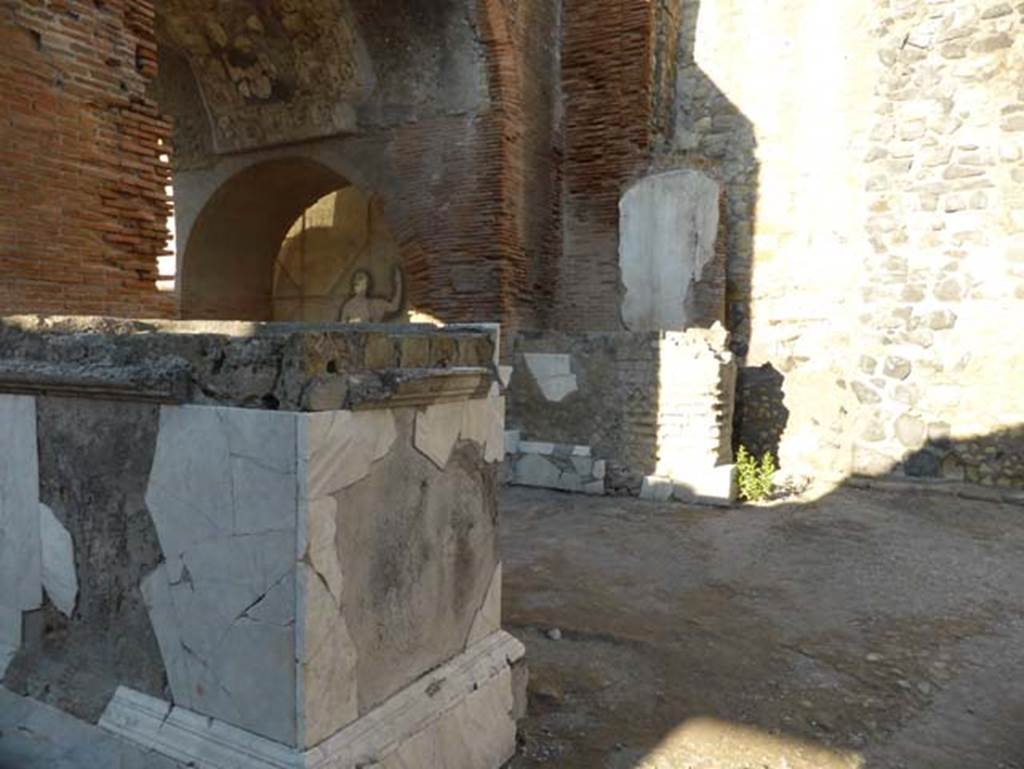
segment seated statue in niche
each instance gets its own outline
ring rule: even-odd
[[[340,313],[339,320],[346,323],[379,323],[393,318],[400,310],[404,299],[403,278],[401,270],[396,267],[393,274],[394,285],[392,295],[387,299],[370,296],[371,276],[366,270],[359,270],[352,276],[352,293],[342,306]]]

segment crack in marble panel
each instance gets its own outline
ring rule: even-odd
[[[166,407],[161,410],[160,430],[147,499],[166,561],[143,582],[143,591],[167,670],[175,703],[289,745],[296,742],[296,702],[288,693],[295,687],[295,560],[298,511],[297,448],[297,414],[210,407]]]
[[[466,648],[470,647],[495,632],[501,629],[502,574],[502,565],[500,561],[496,566],[486,595],[475,617],[467,639]]]
[[[470,400],[465,403],[460,431],[460,437],[464,440],[473,441],[484,448],[484,459],[488,464],[503,461],[505,456],[505,424],[506,402],[504,397],[490,397],[485,399]]]
[[[341,724],[346,724],[356,720],[359,715],[358,705],[357,650],[343,615],[343,608],[332,595],[326,581],[308,565],[300,564],[300,582],[305,601],[304,617],[300,645],[300,662],[303,685],[300,715],[302,747],[312,747],[335,733]]]
[[[388,454],[397,437],[397,430],[393,413],[389,409],[361,412],[337,411],[306,415],[306,444],[303,448],[307,477],[306,498],[315,499],[330,495],[350,486],[367,476],[373,464]]]

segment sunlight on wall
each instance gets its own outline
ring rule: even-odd
[[[166,248],[168,253],[158,257],[158,273],[160,278],[156,284],[157,290],[161,292],[175,292],[177,282],[177,249],[176,226],[173,206],[166,221],[169,238]],[[173,184],[165,186],[165,192],[169,200],[174,200],[174,191]],[[170,164],[170,157],[166,154],[160,155],[160,161],[165,164]]]

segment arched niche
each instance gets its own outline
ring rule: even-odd
[[[267,161],[238,172],[212,194],[196,218],[184,249],[179,276],[182,316],[186,318],[260,320],[273,320],[273,289],[276,259],[287,234],[299,216],[311,205],[331,192],[348,185],[347,180],[326,166],[306,158],[286,158]]]
[[[326,322],[343,321],[383,322],[405,320],[406,296],[402,271],[400,249],[386,220],[380,199],[354,186],[346,186],[329,193],[307,208],[291,226],[282,244],[275,263],[273,290],[273,319],[277,321]],[[362,289],[367,293],[363,299],[356,298]]]

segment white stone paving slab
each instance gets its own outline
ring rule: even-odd
[[[46,593],[56,608],[67,617],[71,617],[76,604],[78,592],[78,583],[72,537],[47,505],[39,503],[39,513],[41,544],[42,583]]]
[[[0,766],[11,769],[186,769],[185,765],[121,739],[94,725],[77,719],[61,711],[31,699],[21,697],[0,686]]]
[[[526,454],[551,455],[555,453],[556,444],[547,442],[529,441],[521,441],[519,445],[519,453]]]
[[[514,479],[517,484],[546,488],[558,488],[562,472],[544,456],[537,454],[525,454],[516,462]]]
[[[519,453],[520,449],[521,435],[521,431],[517,430],[505,430],[505,450],[506,454],[514,454]]]

